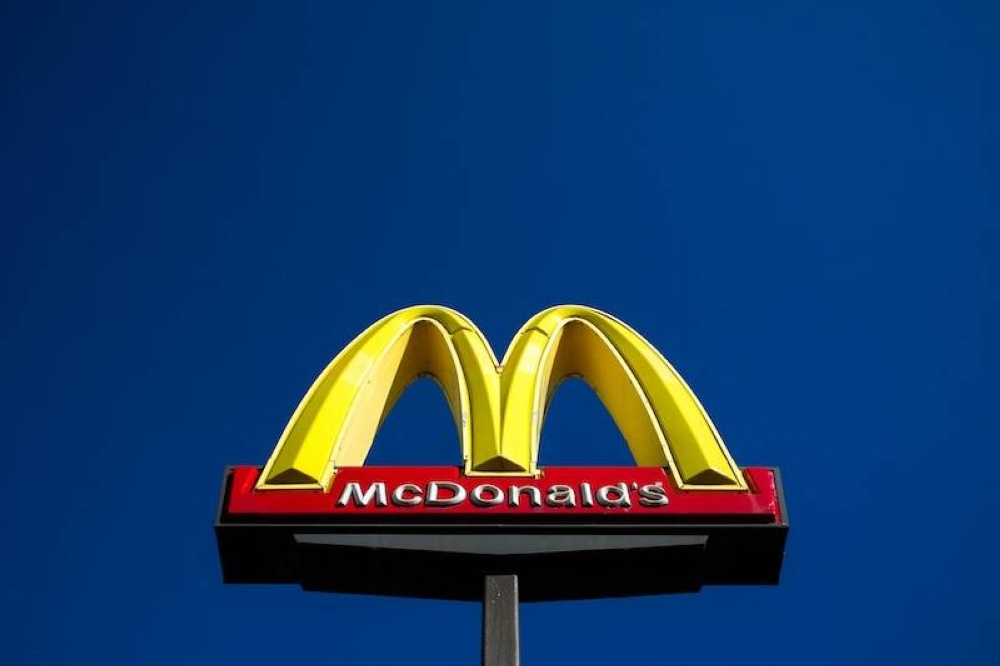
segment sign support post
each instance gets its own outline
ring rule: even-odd
[[[487,575],[485,579],[483,605],[482,666],[519,666],[519,648],[518,579],[517,575]]]

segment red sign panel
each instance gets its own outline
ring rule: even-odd
[[[714,522],[783,523],[774,470],[766,468],[743,469],[750,491],[680,491],[662,467],[547,467],[538,477],[464,476],[458,467],[360,467],[339,469],[330,490],[256,490],[260,470],[253,466],[234,467],[226,511],[233,516],[303,516],[318,517],[403,516],[512,517],[553,518],[575,516],[622,516]]]

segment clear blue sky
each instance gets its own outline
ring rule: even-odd
[[[3,479],[2,662],[23,664],[476,663],[480,607],[471,604],[307,594],[295,587],[223,587],[211,527],[224,465],[264,463],[296,403],[324,364],[365,325],[396,307],[423,302],[445,303],[467,313],[500,349],[527,317],[551,303],[581,302],[617,313],[652,340],[687,378],[716,421],[738,462],[781,467],[793,523],[780,587],[711,589],[697,595],[523,606],[522,640],[525,663],[958,664],[994,663],[998,646],[997,489],[998,262],[1000,249],[1000,15],[994,3],[448,2],[444,3],[16,3],[0,8],[0,113]],[[458,445],[443,398],[430,383],[418,383],[404,397],[376,441],[373,458],[382,463],[457,463]],[[620,434],[589,389],[570,383],[557,393],[543,438],[543,463],[627,462]]]

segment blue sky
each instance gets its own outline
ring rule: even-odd
[[[211,526],[224,465],[264,463],[296,403],[324,364],[364,326],[397,307],[424,302],[448,304],[471,316],[501,350],[523,321],[546,305],[575,301],[615,312],[648,337],[682,372],[716,421],[738,463],[781,467],[792,521],[782,584],[772,588],[710,588],[697,595],[523,606],[521,643],[526,664],[668,661],[753,664],[992,663],[1000,588],[990,529],[996,526],[998,277],[1000,241],[1000,14],[992,3],[510,3],[454,3],[26,3],[0,8],[0,175],[3,446],[3,644],[10,663],[197,664],[315,663],[474,663],[478,658],[480,608],[473,604],[308,594],[295,587],[222,586]],[[587,387],[570,382],[556,395],[543,437],[542,463],[625,463],[629,455],[610,418]],[[431,383],[415,384],[375,440],[374,463],[457,463],[459,449],[444,400]]]

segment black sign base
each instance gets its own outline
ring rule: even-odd
[[[225,582],[232,583],[297,583],[307,590],[476,601],[481,599],[484,577],[501,571],[519,576],[520,599],[527,601],[598,598],[699,591],[703,584],[775,584],[778,580],[787,527],[766,525],[732,526],[657,525],[635,526],[604,524],[486,527],[479,525],[326,525],[220,524],[216,526]]]

